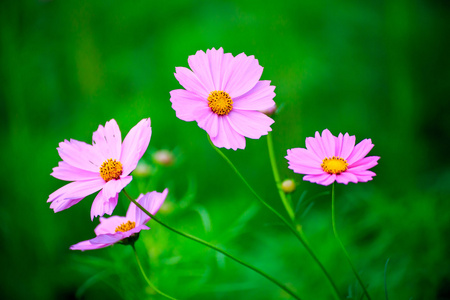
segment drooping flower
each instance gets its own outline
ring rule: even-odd
[[[106,214],[111,215],[118,201],[118,193],[133,179],[129,175],[134,169],[149,145],[151,134],[150,119],[144,119],[132,128],[122,143],[121,133],[116,122],[113,118],[103,126],[99,126],[97,131],[93,132],[93,145],[75,140],[64,141],[59,144],[58,152],[63,161],[60,161],[57,167],[53,168],[52,176],[65,181],[74,181],[57,190],[50,195],[47,202],[51,202],[50,208],[57,212],[67,209],[80,201],[85,197],[100,190],[95,198],[91,208],[91,219]]]
[[[325,129],[320,137],[319,131],[315,133],[315,137],[310,137],[306,138],[306,149],[302,148],[295,148],[287,150],[287,154],[286,158],[289,163],[289,168],[298,173],[307,175],[303,177],[303,180],[327,186],[335,181],[344,184],[370,181],[377,174],[368,170],[378,164],[379,156],[373,156],[365,157],[373,147],[371,139],[365,139],[355,146],[355,136],[350,136],[346,132],[344,136],[341,132],[338,137],[333,136],[329,130]]]
[[[214,145],[231,149],[244,149],[246,144],[245,137],[257,139],[271,131],[270,125],[275,121],[260,111],[270,108],[276,104],[273,100],[275,96],[274,91],[275,87],[270,85],[270,81],[260,80],[263,70],[254,56],[246,56],[243,52],[235,57],[230,53],[224,53],[222,47],[217,50],[213,48],[205,52],[199,51],[187,59],[191,70],[183,67],[177,67],[175,77],[185,89],[178,89],[170,92],[172,107],[176,112],[177,117],[185,121],[196,121],[200,127],[206,131]]]
[[[70,247],[71,250],[92,250],[106,247],[119,242],[126,244],[134,243],[137,239],[141,230],[146,230],[151,229],[145,225],[151,218],[147,215],[133,203],[131,202],[125,217],[115,216],[107,218],[100,217],[100,223],[95,229],[96,238],[80,242]],[[136,201],[153,215],[157,212],[167,197],[168,189],[166,189],[161,193],[154,191],[143,195],[142,193]]]

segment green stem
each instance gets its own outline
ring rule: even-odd
[[[274,151],[272,137],[270,131],[267,136],[267,142],[269,155],[273,174],[277,189],[283,204],[292,221],[296,220],[295,219],[295,214],[292,208],[291,204],[288,200],[285,193],[282,189],[282,185],[279,174],[278,170],[275,156]]]
[[[335,293],[335,297],[340,298],[338,289],[331,277],[310,247],[307,243],[291,223],[289,222],[279,213],[260,197],[255,191],[241,174],[230,160],[223,154],[221,150],[216,147],[211,141],[208,135],[208,139],[211,145],[216,151],[230,166],[249,189],[258,200],[271,211],[286,225],[302,244],[310,255],[311,256],[327,278],[329,282],[332,286]]]
[[[348,262],[350,265],[354,274],[362,288],[368,300],[370,300],[371,299],[367,291],[365,286],[362,281],[351,260],[350,257],[337,233],[335,221],[335,183],[333,183],[332,186],[332,224],[334,235],[346,257]]]
[[[173,228],[166,224],[161,221],[143,207],[135,200],[123,189],[122,190],[126,197],[138,207],[146,214],[158,223],[171,231],[189,239],[208,247],[218,252],[219,252],[235,261],[240,264],[256,272],[267,279],[274,283],[293,297],[298,300],[301,300],[295,293],[286,286],[280,282],[276,279],[257,268],[237,258],[225,251],[207,242],[189,234],[185,233]]]
[[[146,281],[150,287],[154,290],[159,294],[169,299],[171,299],[176,300],[176,299],[162,292],[154,286],[150,280],[149,280],[144,271],[141,263],[136,250],[135,247],[134,243],[131,245],[133,249],[138,265],[143,276]]]

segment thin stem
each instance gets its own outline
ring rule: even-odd
[[[274,152],[272,137],[270,131],[267,136],[267,142],[269,155],[272,169],[274,178],[278,192],[284,206],[292,221],[294,221],[295,217],[295,214],[292,207],[291,202],[289,202],[284,191],[283,192],[281,184],[282,185],[279,174],[277,166],[276,159]]]
[[[143,276],[146,281],[150,287],[154,290],[159,294],[169,299],[171,299],[176,300],[176,299],[162,292],[154,286],[150,280],[149,280],[144,271],[141,263],[136,250],[135,247],[134,243],[131,245],[133,249],[138,265]]]
[[[386,276],[387,274],[387,269],[390,258],[388,258],[385,265],[384,274],[384,282],[385,296],[386,300],[388,300],[387,282]]]
[[[240,264],[256,272],[267,279],[274,283],[293,297],[298,300],[301,300],[295,293],[286,286],[273,277],[267,274],[261,270],[237,258],[225,251],[207,242],[189,234],[185,233],[173,228],[166,224],[161,221],[143,207],[135,200],[123,189],[125,196],[145,213],[155,221],[161,225],[175,233],[208,247],[218,252],[219,252],[235,261]]]
[[[338,235],[336,228],[335,219],[335,183],[333,183],[332,186],[332,225],[335,238],[338,242],[347,259],[347,260],[351,267],[353,272],[359,283],[363,289],[364,293],[366,296],[368,300],[370,300],[371,299],[364,284],[363,283],[351,260],[349,255],[344,246]]]
[[[230,166],[249,189],[258,200],[271,211],[286,225],[302,244],[310,255],[321,269],[324,274],[327,278],[329,282],[332,286],[335,293],[335,297],[340,298],[338,289],[331,277],[317,257],[308,244],[299,233],[293,225],[289,222],[279,213],[260,197],[250,185],[237,169],[234,165],[222,152],[222,151],[215,146],[208,137],[209,141],[211,145],[216,151]]]

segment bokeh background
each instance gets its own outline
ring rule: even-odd
[[[69,250],[70,245],[93,237],[98,220],[91,222],[89,213],[93,195],[68,210],[55,214],[46,202],[49,194],[64,184],[49,175],[60,159],[56,150],[59,142],[71,138],[89,142],[98,125],[115,118],[121,128],[123,137],[140,119],[151,117],[153,132],[150,146],[143,159],[151,171],[147,177],[135,176],[128,189],[132,195],[151,190],[170,189],[169,197],[159,214],[166,223],[211,242],[266,271],[294,289],[302,299],[332,299],[332,291],[321,272],[299,243],[275,217],[263,208],[208,143],[205,132],[193,122],[189,123],[177,119],[169,101],[169,91],[181,87],[173,75],[176,66],[188,66],[187,58],[198,50],[221,47],[235,55],[243,52],[256,57],[264,68],[262,79],[273,81],[279,110],[272,128],[278,164],[282,178],[294,178],[299,185],[291,197],[298,208],[298,218],[311,245],[335,280],[342,295],[352,299],[360,299],[361,291],[332,235],[330,188],[302,181],[302,177],[287,168],[286,149],[304,146],[305,138],[328,127],[334,134],[345,132],[356,135],[357,141],[371,137],[375,145],[370,154],[381,156],[372,182],[337,186],[337,228],[373,299],[384,299],[384,279],[391,299],[450,299],[450,163],[450,124],[449,3],[445,1],[329,1],[325,0],[303,1],[62,1],[10,1],[0,2],[0,108],[2,173],[2,198],[0,212],[0,299],[163,299],[147,287],[139,272],[131,248],[119,245],[96,251],[78,252]],[[289,299],[288,295],[262,277],[211,250],[170,232],[154,222],[150,222],[151,230],[142,234],[136,245],[147,274],[162,291],[181,299]],[[272,205],[285,215],[274,185],[268,157],[266,137],[256,140],[247,139],[247,149],[225,152],[259,193]],[[170,168],[155,164],[151,156],[160,149],[172,150],[177,160]],[[129,201],[121,195],[115,213],[124,215]],[[386,276],[383,271],[389,258]]]

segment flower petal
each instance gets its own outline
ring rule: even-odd
[[[326,157],[330,158],[334,156],[336,156],[335,142],[335,138],[328,129],[324,129],[322,133],[322,144]]]
[[[246,144],[245,137],[235,131],[228,122],[227,118],[223,117],[218,117],[218,133],[216,137],[210,137],[213,144],[218,147],[223,147],[227,149],[231,149],[235,150],[240,149],[244,149]]]
[[[46,202],[52,202],[50,208],[54,209],[55,213],[61,211],[77,203],[87,196],[99,190],[103,187],[105,183],[103,179],[100,178],[95,180],[79,181],[72,182],[62,187],[51,194]]]
[[[348,166],[348,169],[351,170],[357,171],[362,170],[367,170],[373,167],[378,164],[378,161],[380,157],[376,156],[369,156],[371,157],[366,157],[362,159],[357,161],[351,165]]]
[[[321,141],[319,132],[316,132],[315,137],[316,138],[310,137],[306,138],[305,144],[306,142],[306,148],[311,151],[312,151],[322,162],[326,155],[321,144]]]
[[[148,147],[150,140],[152,131],[150,127],[151,123],[149,118],[142,120],[136,125],[131,129],[125,138],[122,145],[122,151],[120,160],[123,166],[123,176],[130,174],[136,167],[138,162],[146,151]]]
[[[191,69],[198,79],[205,87],[208,93],[216,90],[214,85],[212,76],[211,72],[213,69],[209,60],[209,56],[201,50],[198,50],[195,55],[188,56],[188,63]],[[214,52],[216,50],[213,48]],[[223,48],[222,53],[223,55]]]
[[[326,186],[327,186],[334,182],[336,178],[336,175],[334,174],[322,173],[324,174],[316,175],[305,175],[303,178],[304,181],[308,181]]]
[[[209,59],[211,71],[212,76],[214,85],[214,89],[218,91],[224,90],[224,74],[226,69],[231,63],[233,57],[231,53],[222,53],[224,52],[222,48],[215,50],[214,48],[210,50],[208,48],[207,53]]]
[[[353,150],[347,159],[349,166],[361,159],[368,154],[373,147],[374,145],[372,144],[371,139],[364,139],[359,143],[355,146]]]
[[[208,96],[211,91],[206,87],[192,71],[186,68],[182,67],[178,67],[174,69],[176,69],[176,73],[174,74],[176,78],[179,82],[185,89],[198,95],[202,98],[207,99]]]
[[[225,117],[233,129],[238,133],[246,137],[254,139],[259,139],[263,135],[267,135],[269,131],[272,131],[270,125],[274,124],[274,120],[262,113],[258,111],[245,111],[233,110]]]
[[[122,224],[128,222],[126,221],[130,220],[125,217],[119,216],[112,216],[108,218],[100,217],[100,222],[98,226],[96,227],[94,231],[97,236],[103,234],[113,234],[115,233],[115,229]]]
[[[64,161],[60,161],[57,167],[53,168],[53,172],[50,175],[58,179],[67,181],[90,180],[100,178],[99,171],[95,172],[77,168],[71,165]]]
[[[348,133],[345,133],[345,135],[339,134],[339,136],[336,140],[336,155],[346,160],[354,148],[355,142],[355,136],[351,136],[350,137]]]
[[[227,92],[231,97],[232,99],[236,97],[240,96],[251,90],[257,83],[262,75],[263,69],[259,64],[258,60],[253,57],[255,56],[246,56],[243,52],[234,58],[226,69],[224,73],[223,80],[223,90]]]
[[[172,107],[175,111],[178,118],[185,121],[191,121],[198,120],[198,111],[202,109],[209,108],[207,98],[203,98],[192,92],[180,89],[178,89],[170,92],[171,97],[170,100],[172,104]]]
[[[358,181],[357,177],[353,174],[349,172],[344,172],[336,176],[336,180],[338,183],[342,183],[347,185],[350,182],[357,183]]]
[[[322,164],[323,160],[318,158],[316,154],[312,151],[307,149],[301,148],[294,148],[286,150],[288,155],[285,158],[290,162],[294,162],[298,164],[310,167],[316,167],[322,169],[320,166]]]
[[[116,121],[112,119],[106,123],[104,128],[101,124],[98,128],[93,134],[93,145],[102,155],[105,159],[114,159],[119,160],[121,152],[121,133]]]
[[[98,151],[98,150],[91,145],[75,140],[71,139],[70,141],[65,140],[59,144],[58,152],[62,160],[71,165],[77,168],[94,172],[99,172],[100,167],[104,160],[104,158]]]
[[[220,118],[217,114],[213,113],[209,107],[207,109],[203,109],[198,111],[198,120],[197,122],[200,128],[204,129],[209,135],[211,137],[216,137],[218,133],[219,126],[218,119]]]
[[[102,244],[111,245],[118,242],[123,239],[125,238],[123,233],[121,232],[116,232],[118,233],[110,234],[102,234],[90,240],[89,241],[93,244]]]
[[[160,208],[164,202],[166,198],[168,193],[168,189],[167,188],[161,193],[155,191],[147,193],[144,195],[141,194],[137,200],[139,204],[140,204],[148,211],[154,216]],[[141,225],[147,223],[151,218],[146,214],[139,208],[132,203],[131,203],[129,208],[127,212],[127,218],[136,222],[137,225]]]
[[[248,110],[264,110],[273,107],[276,103],[272,100],[276,95],[274,92],[275,86],[271,86],[269,81],[258,81],[252,89],[246,93],[238,97],[232,99],[233,101],[233,109]]]
[[[89,239],[88,241],[83,241],[71,246],[70,249],[73,250],[79,250],[83,251],[88,250],[93,250],[103,248],[111,245],[109,244],[92,244]]]

